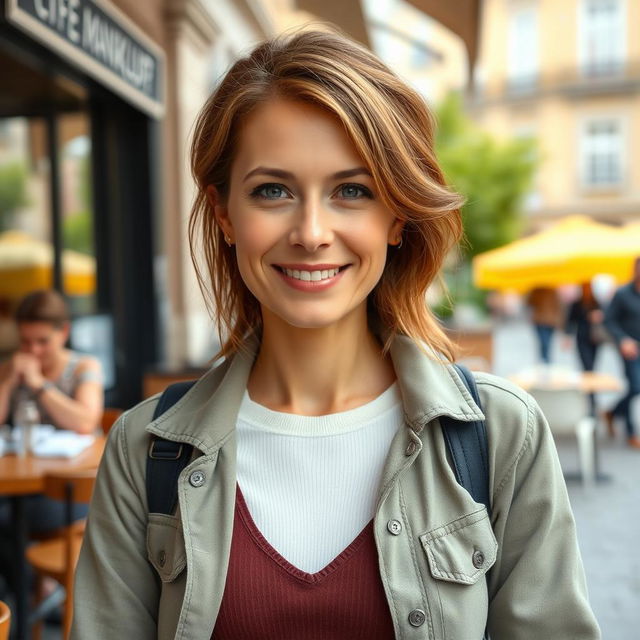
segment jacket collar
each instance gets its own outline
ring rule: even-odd
[[[259,344],[257,338],[253,337],[246,342],[246,348],[208,372],[170,409],[147,426],[147,431],[169,440],[188,442],[207,454],[216,451],[234,431],[238,412]],[[430,355],[428,347],[422,347],[406,336],[398,336],[393,339],[390,351],[403,401],[405,417],[410,426],[418,433],[433,419],[445,415],[463,421],[483,420],[484,416],[452,366],[437,359],[435,355]]]
[[[425,425],[435,418],[445,415],[464,422],[483,420],[485,416],[474,400],[452,365],[443,361],[427,345],[420,345],[407,336],[396,336],[391,345],[390,353],[402,395],[405,418],[415,431],[420,432]]]

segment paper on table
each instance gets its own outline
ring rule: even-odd
[[[13,429],[10,425],[0,425],[0,455],[15,453],[19,450],[23,434],[22,429],[14,427]],[[36,443],[48,437],[55,432],[55,426],[48,424],[38,424],[32,426],[31,439],[32,443]]]
[[[92,435],[87,435],[79,434],[69,431],[58,431],[36,443],[33,448],[33,454],[38,457],[63,457],[70,458],[76,456],[93,443],[96,438]]]

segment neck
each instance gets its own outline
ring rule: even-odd
[[[67,359],[66,350],[62,350],[57,357],[46,363],[42,364],[41,368],[43,376],[48,379],[54,379],[59,376],[66,363]]]
[[[395,374],[389,357],[382,354],[382,347],[367,326],[366,311],[364,307],[352,317],[346,318],[331,326],[318,329],[304,329],[291,326],[265,312],[261,347],[248,382],[248,391],[253,400],[274,410],[304,415],[323,415],[347,410],[362,405],[378,396],[394,382]]]

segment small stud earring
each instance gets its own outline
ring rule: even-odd
[[[403,245],[403,239],[401,235],[399,242],[395,245],[394,245],[397,250],[401,249]]]
[[[231,239],[228,235],[225,234],[224,237],[224,239],[226,243],[230,248],[232,244]]]

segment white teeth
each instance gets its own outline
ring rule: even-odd
[[[328,279],[336,276],[339,272],[339,268],[324,270],[307,271],[301,270],[293,270],[284,268],[285,273],[290,277],[304,281],[319,281]]]

